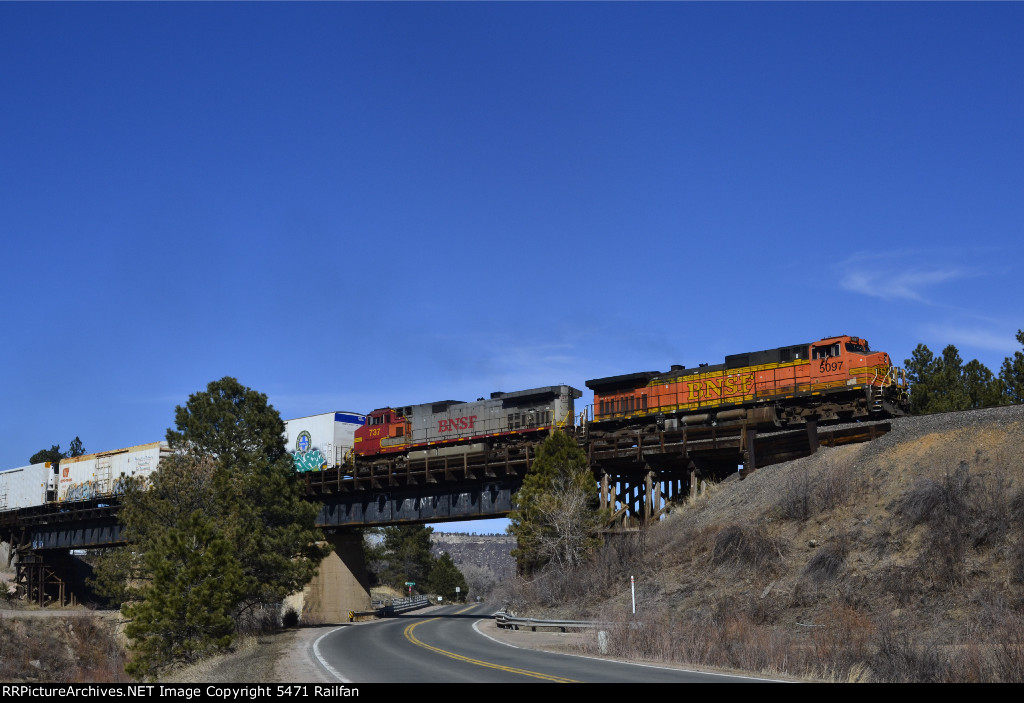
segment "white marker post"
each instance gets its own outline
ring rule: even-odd
[[[630,578],[631,587],[632,607],[632,612],[635,616],[636,607],[635,600],[635,589],[634,578],[632,575]]]

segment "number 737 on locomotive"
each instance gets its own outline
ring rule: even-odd
[[[689,368],[674,366],[667,372],[648,371],[590,380],[585,385],[595,392],[591,431],[637,426],[653,421],[665,429],[677,429],[685,425],[742,423],[765,426],[793,426],[811,421],[844,421],[905,415],[910,402],[905,371],[893,365],[887,352],[873,352],[866,339],[844,335],[762,351],[726,356],[723,363]]]

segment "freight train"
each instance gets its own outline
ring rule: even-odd
[[[172,452],[164,441],[115,450],[62,459],[59,464],[45,462],[0,472],[0,511],[40,506],[49,503],[76,502],[117,495],[123,492],[126,481],[133,477],[144,478],[156,470],[161,460]]]
[[[573,428],[574,402],[583,393],[565,384],[512,392],[497,392],[473,402],[449,400],[425,404],[380,408],[367,415],[349,412],[334,412],[285,421],[285,440],[297,472],[348,469],[360,460],[401,456],[417,458],[479,452],[498,444],[516,443],[555,429]],[[47,462],[0,472],[0,511],[103,498],[120,494],[129,477],[147,477],[171,451],[166,443],[161,442],[60,460],[59,468]]]
[[[406,457],[412,459],[480,452],[488,448],[536,439],[555,428],[577,431],[584,442],[607,433],[653,425],[666,431],[694,425],[741,424],[776,427],[832,421],[898,416],[908,411],[909,395],[905,371],[893,366],[888,353],[872,351],[866,339],[844,335],[767,350],[726,356],[723,362],[695,367],[672,366],[668,372],[638,372],[586,381],[586,386],[595,392],[591,418],[584,412],[577,423],[574,403],[583,393],[567,384],[510,392],[496,392],[472,402],[450,400],[414,405],[389,405],[365,414],[346,412],[329,413],[286,421],[285,441],[299,472],[350,467],[359,462]],[[93,499],[118,494],[125,478],[148,476],[171,450],[164,442],[61,460],[58,473],[48,462],[0,472],[0,511]]]

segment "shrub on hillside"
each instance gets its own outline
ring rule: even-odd
[[[785,555],[785,544],[782,540],[765,535],[759,529],[733,524],[722,528],[716,536],[712,555],[712,563],[719,567],[730,567],[740,570],[752,570],[756,573],[767,574],[781,568]]]

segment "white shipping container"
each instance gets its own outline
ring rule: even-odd
[[[48,486],[52,486],[53,474],[50,462],[46,462],[8,470],[0,472],[0,511],[12,510],[43,505],[46,501],[46,494]]]
[[[346,463],[354,445],[354,436],[355,430],[365,424],[365,415],[355,413],[338,411],[294,419],[285,421],[285,441],[287,450],[293,457],[297,472],[312,471],[341,466]]]
[[[61,502],[84,500],[122,492],[123,479],[130,477],[147,477],[157,469],[161,458],[171,452],[166,442],[156,442],[127,448],[69,458],[61,460],[57,489],[57,500]]]

